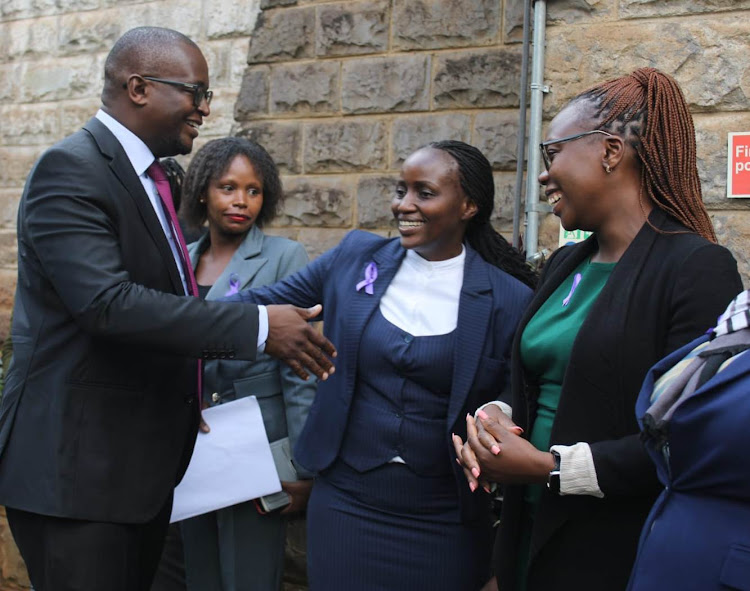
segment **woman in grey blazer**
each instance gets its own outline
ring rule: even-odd
[[[275,216],[282,189],[277,169],[272,159],[260,145],[246,139],[230,137],[208,142],[193,158],[184,181],[182,210],[188,223],[198,226],[208,221],[208,232],[189,248],[201,298],[212,300],[240,290],[270,284],[302,268],[309,260],[302,245],[285,238],[265,235],[260,228]],[[182,525],[187,585],[189,590],[271,591],[281,588],[287,515],[304,509],[311,485],[311,480],[281,483],[292,501],[285,509],[262,515],[251,501],[186,520]],[[269,356],[260,354],[254,363],[228,360],[214,360],[204,363],[203,406],[211,406],[252,395],[257,396],[269,443],[288,437],[293,446],[303,426],[315,393],[315,382],[302,380]],[[311,477],[298,467],[302,479]]]

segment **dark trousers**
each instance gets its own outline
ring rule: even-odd
[[[172,497],[152,520],[143,524],[126,524],[94,522],[47,516],[6,507],[7,516],[14,539],[26,564],[30,579],[36,591],[149,591],[160,558],[171,511]]]

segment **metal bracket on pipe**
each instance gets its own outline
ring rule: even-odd
[[[530,89],[533,90],[540,90],[544,93],[547,94],[551,92],[551,89],[549,85],[535,83],[531,83],[530,85]]]
[[[527,204],[526,213],[534,212],[541,213],[549,213],[552,211],[552,207],[548,203],[541,201],[539,201],[534,204]]]

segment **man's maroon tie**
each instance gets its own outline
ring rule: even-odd
[[[198,297],[198,291],[197,284],[188,255],[187,248],[174,205],[170,186],[165,171],[157,159],[148,168],[146,172],[150,178],[154,181],[165,210],[169,215],[171,228],[179,251],[186,281],[191,295]]]
[[[170,186],[165,171],[156,159],[148,168],[146,172],[155,184],[165,210],[169,215],[171,229],[179,250],[184,274],[191,295],[197,297],[198,293],[197,283],[188,254],[186,244],[180,226],[174,204]],[[202,406],[202,362],[198,359],[197,394],[197,405],[199,412]]]

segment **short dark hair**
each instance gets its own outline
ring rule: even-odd
[[[135,72],[141,73],[142,69],[149,66],[153,67],[168,59],[176,45],[184,44],[197,48],[199,47],[187,36],[175,30],[159,27],[150,27],[144,26],[131,29],[125,33],[116,41],[105,60],[104,71],[104,86],[102,94],[102,99],[105,104],[109,98],[113,98],[113,92],[120,89],[125,81],[123,75]]]
[[[243,155],[248,159],[261,179],[263,186],[263,204],[254,224],[260,227],[274,219],[283,196],[283,190],[277,167],[273,159],[261,145],[249,139],[236,137],[227,137],[209,141],[193,157],[187,170],[182,189],[182,204],[181,209],[185,222],[194,228],[200,228],[207,219],[207,203],[201,203],[201,198],[206,198],[210,182],[220,177],[227,169],[236,156]]]

